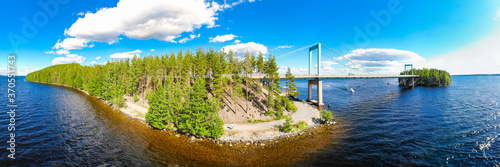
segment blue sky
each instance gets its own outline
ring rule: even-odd
[[[445,69],[454,74],[500,73],[500,11],[500,1],[495,0],[475,1],[422,1],[400,0],[366,1],[339,1],[327,0],[321,1],[275,0],[227,1],[167,0],[124,0],[100,1],[42,0],[38,1],[16,0],[8,0],[3,2],[0,19],[2,23],[0,53],[6,56],[11,53],[17,53],[18,73],[22,75],[55,64],[76,62],[85,65],[98,64],[117,58],[123,58],[138,54],[143,57],[150,54],[157,55],[189,49],[193,51],[199,47],[206,48],[211,47],[217,50],[224,48],[243,52],[247,50],[253,53],[262,52],[279,56],[306,46],[319,42],[343,56],[351,60],[352,64],[344,60],[336,58],[334,53],[322,51],[335,59],[323,56],[322,70],[327,73],[347,73],[345,66],[360,65],[369,70],[389,73],[402,70],[403,63],[413,63],[417,68],[428,67]],[[307,68],[308,50],[305,49],[278,59],[278,65],[283,69],[290,66],[295,73],[305,73]],[[0,72],[5,73],[6,64],[0,66]]]

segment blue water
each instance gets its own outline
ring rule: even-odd
[[[500,150],[498,142],[500,129],[500,76],[453,76],[452,86],[441,88],[424,88],[404,89],[398,86],[397,79],[340,79],[323,81],[324,99],[325,107],[330,103],[330,108],[340,125],[338,133],[334,133],[335,138],[330,147],[314,152],[304,159],[314,159],[303,164],[318,166],[499,166]],[[211,162],[206,163],[193,160],[188,157],[182,157],[170,142],[179,142],[158,131],[152,130],[138,121],[133,121],[94,98],[67,88],[26,82],[22,76],[17,78],[17,103],[19,107],[16,118],[17,161],[7,159],[6,141],[9,140],[7,128],[9,117],[7,113],[6,77],[0,77],[0,166],[96,166],[103,165],[128,166],[149,166],[175,164],[183,166],[214,164]],[[307,99],[307,81],[299,80],[297,84],[300,93],[299,98]],[[348,92],[348,88],[353,88],[356,92]]]
[[[460,166],[498,166],[500,157],[499,137],[500,129],[500,76],[452,76],[453,82],[449,87],[403,89],[397,86],[397,79],[357,79],[327,80],[323,81],[324,99],[325,106],[330,105],[330,109],[342,122],[345,129],[342,133],[338,135],[339,140],[335,142],[336,146],[325,150],[314,163],[319,166],[328,165],[340,165],[385,166],[389,165]],[[299,91],[304,92],[299,95],[300,99],[307,99],[307,81],[298,81]],[[347,91],[348,88],[354,88],[354,93]]]

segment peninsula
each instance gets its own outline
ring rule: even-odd
[[[163,130],[168,129],[193,136],[201,136],[214,139],[237,140],[250,138],[266,140],[282,136],[290,136],[285,132],[296,132],[321,122],[320,113],[313,107],[303,102],[295,101],[293,97],[298,95],[294,82],[294,78],[289,68],[287,74],[286,89],[282,93],[275,56],[270,55],[266,61],[261,53],[256,57],[247,53],[241,57],[237,57],[236,53],[223,51],[205,50],[200,48],[194,53],[188,51],[141,58],[136,56],[132,59],[124,59],[111,61],[103,65],[82,66],[76,63],[55,65],[28,74],[26,78],[29,81],[70,86],[85,91],[90,95],[98,97],[132,117],[143,120],[156,129]],[[263,80],[252,79],[253,75],[265,76]],[[329,117],[325,117],[324,122],[331,120],[331,112]]]

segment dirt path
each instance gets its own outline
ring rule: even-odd
[[[244,123],[234,124],[234,129],[231,129],[231,124],[226,124],[224,125],[225,131],[232,132],[249,132],[264,131],[276,129],[275,128],[276,125],[282,125],[285,121],[283,118],[282,120],[260,123]],[[293,101],[297,108],[297,111],[291,115],[293,120],[295,124],[296,123],[300,121],[305,121],[310,125],[311,125],[314,117],[319,117],[319,112],[309,104],[304,104],[301,102]]]
[[[129,115],[134,118],[135,118],[146,121],[145,120],[145,117],[148,110],[147,108],[140,106],[136,104],[130,102],[126,102],[127,106],[126,108],[120,108],[120,112],[121,111]]]

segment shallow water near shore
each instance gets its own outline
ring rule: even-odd
[[[18,107],[16,114],[16,160],[8,160],[7,142],[0,142],[0,164],[7,166],[13,165],[24,166],[95,166],[104,165],[127,166],[159,166],[170,165],[193,166],[249,166],[253,165],[268,166],[288,165],[309,166],[417,165],[490,166],[498,165],[500,148],[496,143],[500,129],[500,76],[453,76],[453,84],[448,88],[418,88],[405,90],[397,86],[397,79],[376,79],[324,80],[324,100],[337,118],[339,125],[326,128],[320,127],[312,131],[314,135],[297,136],[261,146],[220,146],[210,141],[190,143],[188,138],[184,136],[177,137],[169,132],[154,130],[139,120],[131,119],[126,115],[115,110],[96,98],[70,88],[26,82],[23,77],[17,77],[17,101]],[[7,100],[6,94],[1,94],[0,141],[9,141],[7,127],[10,117],[5,113]],[[307,81],[299,80],[297,83],[301,100],[307,97]],[[6,92],[6,84],[0,84],[0,92]],[[346,90],[353,87],[354,93]],[[7,77],[0,77],[1,81]]]
[[[337,129],[318,128],[312,131],[315,135],[294,137],[287,139],[265,143],[267,146],[247,146],[243,144],[231,146],[227,144],[221,146],[207,140],[190,143],[189,139],[183,135],[177,136],[171,132],[154,130],[145,123],[132,118],[108,106],[102,101],[77,90],[65,87],[26,82],[24,78],[18,77],[18,104],[19,108],[16,113],[16,160],[8,160],[7,142],[2,145],[0,162],[4,166],[16,165],[23,166],[31,165],[52,166],[76,166],[85,165],[96,166],[100,165],[133,166],[161,166],[165,165],[198,166],[248,166],[258,164],[267,166],[300,164],[309,165],[307,160],[314,158],[311,154],[329,146],[336,136],[329,133]],[[2,114],[0,121],[6,127],[1,130],[1,141],[7,141],[9,133],[6,129],[9,119],[7,114]],[[3,102],[6,102],[6,98],[2,97]],[[2,109],[6,110],[3,104]]]

